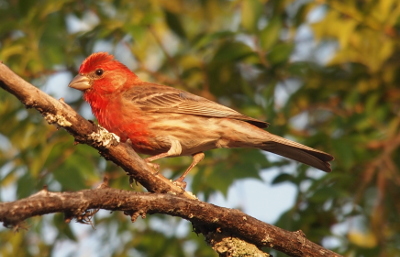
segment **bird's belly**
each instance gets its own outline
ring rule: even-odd
[[[153,122],[149,123],[149,132],[157,136],[152,139],[155,148],[162,152],[166,152],[171,148],[170,140],[178,140],[182,148],[182,152],[181,155],[190,155],[201,152],[220,147],[219,142],[223,133],[217,125],[216,127],[214,122],[210,122],[210,118],[178,114],[173,114],[163,115],[168,117],[164,118],[160,118]]]
[[[225,118],[213,118],[180,114],[153,113],[145,117],[147,118],[139,122],[137,120],[131,121],[118,128],[112,128],[113,132],[120,136],[123,142],[129,139],[133,149],[141,154],[154,155],[168,152],[171,149],[172,141],[178,141],[182,151],[179,155],[192,155],[196,153],[218,148],[243,147],[249,147],[243,144],[247,138],[242,130],[251,125],[241,121],[237,121]]]

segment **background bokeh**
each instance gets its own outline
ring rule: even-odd
[[[325,0],[306,1],[300,0],[159,0],[141,1],[119,0],[52,0],[0,0],[0,60],[25,79],[56,98],[63,98],[86,118],[93,119],[89,107],[81,100],[81,93],[67,88],[68,83],[76,73],[82,60],[95,51],[109,51],[145,80],[174,86],[229,106],[245,114],[271,123],[269,131],[330,153],[336,157],[330,174],[255,150],[241,149],[219,149],[206,153],[206,159],[188,176],[189,188],[203,200],[209,201],[222,196],[239,198],[231,208],[245,208],[250,202],[255,203],[267,214],[280,207],[265,199],[291,199],[291,206],[279,212],[273,224],[292,231],[301,229],[309,239],[346,256],[400,256],[400,146],[400,2],[396,0]],[[47,185],[54,191],[72,191],[95,187],[105,174],[111,178],[110,187],[129,189],[127,177],[119,167],[102,159],[96,151],[85,145],[74,145],[72,136],[47,124],[37,111],[25,109],[19,100],[0,89],[0,201],[10,201],[29,196]],[[75,223],[65,224],[61,214],[31,218],[26,223],[27,230],[16,231],[0,228],[0,256],[216,256],[201,237],[193,233],[190,223],[169,216],[153,215],[133,223],[121,213],[110,213],[103,211],[94,217],[94,227]],[[190,163],[190,158],[183,157],[160,160],[164,175],[171,178],[179,176]],[[250,194],[253,188],[239,183],[251,180],[270,188],[286,185],[289,196],[284,193],[269,196],[268,190]],[[232,184],[238,190],[232,193]],[[275,252],[273,256],[285,256]],[[144,190],[138,185],[135,190]]]

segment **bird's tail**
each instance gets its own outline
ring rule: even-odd
[[[295,160],[326,172],[330,172],[331,170],[329,161],[331,161],[335,158],[329,154],[295,142],[275,135],[269,133],[269,140],[261,145],[261,149],[267,151]]]

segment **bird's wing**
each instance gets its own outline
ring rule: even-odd
[[[146,112],[165,113],[175,113],[193,115],[208,117],[228,118],[240,120],[250,123],[258,127],[263,128],[267,127],[268,123],[244,115],[230,108],[206,99],[202,97],[183,91],[167,86],[143,82],[143,84],[133,86],[124,93],[123,99],[134,103],[135,106]]]

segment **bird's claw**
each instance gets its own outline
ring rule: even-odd
[[[133,183],[137,183],[136,182],[133,176],[129,176],[129,184],[132,189],[133,189]]]
[[[154,175],[158,175],[160,170],[160,165],[158,164],[153,163],[149,162],[147,162],[147,165],[153,169],[155,171]]]
[[[178,180],[173,181],[173,184],[183,189],[184,191],[187,185],[187,183],[185,181],[181,180],[178,179]]]

